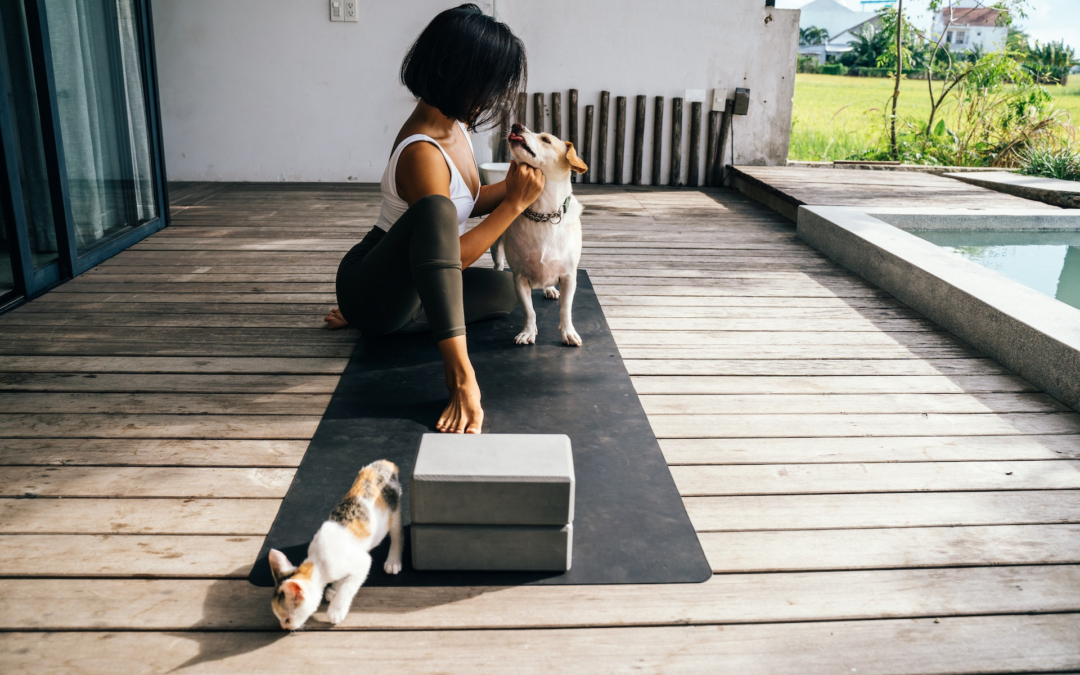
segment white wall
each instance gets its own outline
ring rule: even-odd
[[[415,102],[398,81],[398,69],[409,44],[437,12],[459,3],[444,0],[362,1],[359,23],[331,23],[326,0],[154,0],[153,8],[168,175],[171,180],[300,181],[379,181],[397,131]],[[751,113],[734,121],[735,159],[740,163],[779,164],[787,159],[799,12],[764,7],[764,0],[670,0],[661,5],[652,0],[546,0],[496,0],[495,13],[523,38],[529,53],[529,117],[532,121],[532,92],[562,91],[577,87],[582,124],[585,104],[598,103],[600,89],[612,92],[611,135],[614,131],[614,96],[628,97],[626,176],[629,180],[635,94],[648,94],[645,175],[650,165],[653,95],[667,98],[665,118],[670,118],[670,99],[689,89],[751,87]],[[491,135],[476,138],[479,161],[490,157]],[[664,169],[666,181],[670,119],[665,119]],[[684,121],[684,178],[689,125]],[[608,179],[613,162],[613,140],[609,140]],[[485,11],[492,11],[492,2],[480,2]]]

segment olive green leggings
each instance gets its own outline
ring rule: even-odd
[[[398,219],[388,232],[375,228],[345,255],[339,266],[336,279],[336,290],[341,313],[347,322],[367,334],[384,335],[400,331],[430,330],[437,341],[465,334],[465,323],[508,315],[518,303],[511,274],[490,268],[461,268],[460,247],[456,207],[447,197],[432,195],[418,200]]]

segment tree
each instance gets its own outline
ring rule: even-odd
[[[812,27],[802,28],[799,31],[801,45],[821,45],[826,43],[830,37],[828,31],[822,27],[810,26]]]
[[[1036,41],[1034,47],[1029,48],[1025,61],[1025,66],[1038,82],[1045,84],[1056,84],[1063,83],[1067,76],[1068,71],[1074,66],[1080,64],[1072,47],[1065,45],[1063,41],[1051,42],[1043,45]]]
[[[875,29],[872,25],[866,24],[855,35],[855,39],[851,44],[851,50],[841,57],[841,62],[845,65],[851,67],[878,67],[882,57],[889,48],[889,36],[885,33]]]

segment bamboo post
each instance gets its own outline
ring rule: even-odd
[[[552,134],[556,137],[562,139],[561,93],[557,92],[551,94],[551,106]]]
[[[518,95],[516,105],[514,112],[514,122],[527,126],[526,114],[527,110],[527,93],[521,91]]]
[[[568,97],[568,139],[571,144],[578,148],[578,93],[576,89],[570,89]],[[579,176],[576,172],[572,172],[571,177],[571,182],[578,182]],[[585,156],[579,155],[588,166],[590,160]]]
[[[591,155],[593,135],[593,129],[594,105],[587,105],[585,109],[583,134],[582,157],[588,167],[587,172],[581,175],[581,182],[585,183],[590,182],[595,182],[593,179],[594,174]]]
[[[509,148],[508,147],[507,137],[509,133],[510,127],[511,109],[508,103],[503,111],[500,121],[500,135],[498,142],[497,150],[495,154],[495,161],[500,162],[508,161]]]
[[[675,187],[681,186],[681,154],[683,111],[682,108],[683,98],[675,97],[673,103],[671,142],[670,173],[669,182],[670,186]]]
[[[692,102],[690,120],[689,154],[687,186],[696,187],[700,185],[699,178],[699,171],[701,136],[701,117],[702,107],[701,102]]]
[[[702,184],[709,187],[713,186],[715,171],[715,166],[717,151],[717,136],[719,129],[719,118],[721,113],[718,111],[710,111],[708,115],[705,168],[704,178]]]
[[[610,93],[602,90],[600,100],[597,146],[597,164],[596,183],[603,185],[606,180],[606,162],[608,129],[609,111]]]
[[[616,98],[615,144],[614,169],[614,184],[619,185],[623,185],[623,174],[625,147],[626,127],[626,97],[620,96]]]
[[[664,97],[656,96],[654,104],[654,124],[652,144],[651,186],[660,186],[661,175],[662,136],[663,126]]]
[[[532,130],[536,133],[544,133],[544,93],[534,93],[534,126]]]
[[[644,140],[646,105],[646,96],[639,94],[636,98],[636,104],[634,134],[633,142],[632,185],[642,185],[643,146]]]

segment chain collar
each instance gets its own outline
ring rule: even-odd
[[[560,224],[563,216],[566,212],[568,208],[571,196],[567,196],[560,210],[548,213],[538,213],[529,209],[524,210],[523,215],[527,218],[535,222],[548,222],[552,224]]]

